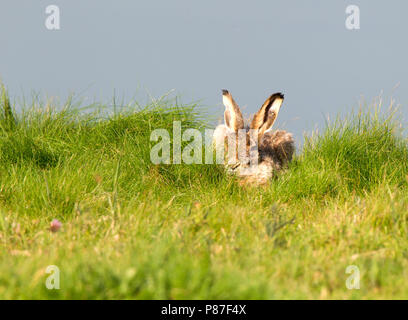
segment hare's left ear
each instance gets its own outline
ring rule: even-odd
[[[263,136],[265,132],[271,129],[277,117],[285,96],[281,93],[275,93],[268,98],[264,103],[260,109],[255,115],[251,123],[250,128],[258,130],[258,134],[259,140]]]
[[[239,129],[243,129],[244,127],[244,123],[241,111],[229,92],[226,90],[222,90],[223,98],[223,103],[225,107],[224,118],[224,120],[226,127],[230,130],[234,132],[238,132]]]

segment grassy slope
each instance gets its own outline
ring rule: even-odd
[[[242,188],[218,167],[210,165],[187,165],[155,166],[150,163],[150,131],[155,128],[172,128],[172,120],[181,120],[185,128],[203,126],[192,108],[171,108],[163,102],[160,107],[150,106],[136,113],[122,113],[105,120],[78,114],[68,109],[57,112],[31,109],[15,119],[8,110],[4,93],[1,101],[0,132],[0,298],[135,298],[206,299],[345,298],[408,298],[408,187],[408,144],[399,137],[392,119],[381,119],[374,113],[359,114],[349,120],[330,125],[323,133],[308,140],[288,171],[265,188]],[[47,265],[58,265],[61,273],[61,290],[47,290],[45,286]],[[361,274],[361,290],[347,290],[345,283],[348,276],[345,271],[349,265],[359,266]],[[63,228],[56,234],[47,229],[53,217],[63,221]]]

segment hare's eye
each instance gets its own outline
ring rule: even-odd
[[[237,169],[240,165],[239,161],[238,163],[235,164],[231,166],[232,171],[233,170]]]

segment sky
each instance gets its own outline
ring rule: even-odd
[[[244,115],[248,116],[257,111],[267,97],[274,92],[283,92],[286,98],[275,126],[293,132],[297,141],[302,140],[302,135],[325,125],[325,119],[348,114],[362,104],[369,104],[380,94],[386,107],[392,97],[400,105],[402,122],[408,118],[408,43],[407,39],[408,27],[408,2],[404,0],[377,1],[278,0],[271,1],[213,0],[200,1],[184,0],[116,0],[0,0],[0,78],[7,87],[18,108],[18,98],[36,91],[48,97],[57,96],[64,100],[71,92],[82,97],[84,104],[98,101],[110,103],[114,93],[126,102],[134,98],[143,104],[152,96],[158,98],[172,90],[185,102],[198,101],[217,119],[222,119],[224,109],[221,97],[221,89],[228,89],[240,106]],[[48,5],[57,5],[60,11],[60,30],[48,30],[45,24],[47,16],[45,10]],[[360,10],[360,30],[350,30],[345,26],[347,5],[356,5]]]

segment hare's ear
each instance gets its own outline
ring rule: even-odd
[[[261,138],[265,132],[271,129],[278,115],[279,111],[284,99],[284,95],[281,93],[275,93],[268,98],[264,103],[260,109],[255,115],[251,123],[250,128],[253,129],[257,129],[259,138]]]
[[[225,124],[229,130],[236,132],[240,129],[244,129],[244,123],[242,115],[240,110],[238,106],[232,97],[230,93],[226,90],[222,90],[223,98],[223,103],[225,107],[224,118]]]

